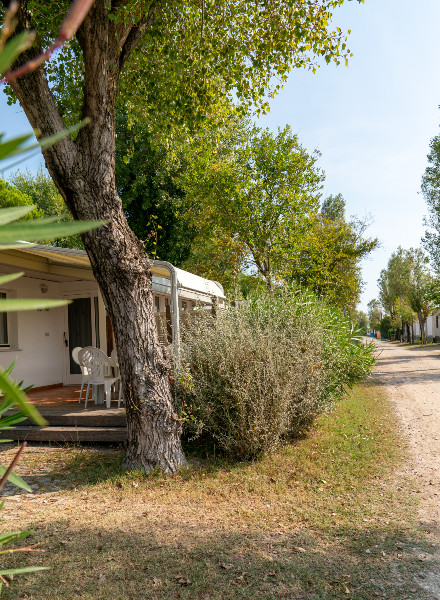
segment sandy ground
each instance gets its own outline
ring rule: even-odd
[[[420,505],[420,521],[440,542],[440,346],[415,347],[403,346],[375,340],[380,355],[375,375],[386,387],[387,391],[397,410],[413,461],[405,467],[405,472],[415,478],[416,486],[414,492],[419,495]]]

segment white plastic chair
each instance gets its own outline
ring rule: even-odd
[[[86,396],[85,399],[85,408],[87,405],[87,401],[89,393],[90,387],[89,375],[86,367],[81,364],[78,357],[79,353],[82,349],[82,347],[75,347],[72,351],[72,358],[75,363],[78,364],[81,370],[82,377],[81,388],[80,392],[79,403],[81,402],[84,387],[87,382]]]
[[[110,355],[108,364],[110,365],[109,372],[108,374],[113,373],[115,377],[119,377],[120,376],[120,372],[118,362],[117,352],[116,349],[113,349]],[[114,383],[113,388],[116,393],[116,385],[118,385],[120,389],[121,385],[121,380],[119,379],[118,381]]]
[[[78,358],[81,364],[83,364],[89,374],[89,380],[92,387],[95,386],[100,385],[104,386],[106,405],[109,409],[111,405],[111,390],[112,386],[116,381],[120,381],[120,376],[106,375],[106,368],[113,366],[113,362],[104,352],[97,348],[91,347],[86,347],[79,351]],[[120,408],[122,388],[120,385],[119,387],[118,408]],[[94,395],[96,403],[96,391]],[[87,408],[87,398],[85,406]]]

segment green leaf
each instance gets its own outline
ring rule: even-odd
[[[85,118],[85,119],[63,131],[59,132],[40,141],[32,147],[40,146],[43,151],[48,148],[52,146],[69,135],[75,134],[79,130],[90,122],[90,118]]]
[[[37,205],[28,205],[26,206],[20,206],[5,208],[0,209],[0,226],[7,224],[20,218],[33,210]]]
[[[50,309],[66,305],[71,303],[71,300],[43,299],[4,299],[0,298],[0,313],[30,310]]]
[[[38,141],[28,146],[20,147],[37,132],[16,138],[0,144],[0,160],[10,158],[33,150],[39,148],[43,151],[65,138],[76,133],[80,129],[86,125],[91,120],[87,118],[78,123],[53,135]]]
[[[11,426],[15,425],[27,419],[27,416],[21,411],[19,412],[18,412],[3,418],[0,421],[0,430],[7,429],[11,428]]]
[[[27,537],[33,533],[30,531],[24,531],[20,532],[13,532],[7,533],[0,535],[0,545],[5,545],[13,541]]]
[[[33,221],[22,222],[9,224],[4,226],[0,226],[0,248],[4,249],[18,246],[11,246],[8,242],[17,242],[21,240],[32,241],[39,239],[47,239],[63,237],[91,230],[106,224],[106,221],[77,221],[54,223],[52,218],[46,219],[37,219]]]
[[[3,372],[0,372],[0,388],[4,393],[7,398],[11,400],[20,407],[22,411],[38,425],[42,426],[46,426],[47,424],[46,420],[40,415],[34,406],[29,403],[24,393],[18,388],[14,382],[12,382],[8,375]]]
[[[18,273],[14,273],[1,276],[0,277],[0,285],[3,285],[11,282],[16,280],[24,275],[24,272],[20,272]]]
[[[0,74],[5,74],[10,68],[20,53],[24,51],[28,45],[29,39],[33,35],[28,31],[23,31],[8,41],[0,53]]]
[[[50,568],[48,567],[28,567],[24,568],[12,569],[4,570],[0,571],[0,575],[4,576],[7,575],[21,574],[26,573],[30,573],[38,571],[47,570]]]
[[[21,145],[33,136],[33,134],[29,134],[12,139],[6,142],[0,142],[0,160],[16,155],[29,149],[28,147],[24,148],[20,148]]]
[[[20,477],[14,473],[12,472],[11,472],[8,477],[8,481],[14,485],[29,492],[32,492],[32,490],[28,484]],[[8,469],[4,465],[0,465],[0,478],[3,477],[7,470]]]

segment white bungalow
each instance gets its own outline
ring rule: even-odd
[[[23,277],[0,288],[0,297],[13,298],[33,298],[72,299],[72,304],[56,308],[15,313],[0,313],[0,365],[6,368],[15,358],[14,378],[37,388],[78,384],[81,380],[78,365],[71,360],[71,352],[74,347],[92,345],[100,348],[109,355],[114,347],[113,332],[97,283],[93,276],[90,263],[85,251],[40,245],[33,245],[23,242],[17,249],[2,251],[0,255],[0,274],[24,271]],[[179,342],[179,320],[181,312],[190,310],[197,305],[210,306],[214,301],[221,305],[224,301],[224,293],[221,285],[177,268],[165,261],[153,261],[153,279],[154,309],[157,317],[168,317],[168,332],[161,331],[161,342],[172,341],[175,351]]]
[[[440,310],[435,310],[432,314],[428,316],[426,323],[426,333],[427,341],[432,342],[430,341],[439,342],[440,340]],[[413,324],[414,328],[414,337],[416,340],[419,339],[421,335],[418,320],[416,319]]]

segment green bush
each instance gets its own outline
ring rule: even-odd
[[[393,330],[392,331],[391,324],[391,317],[387,315],[385,316],[384,316],[380,322],[380,326],[381,338],[384,339],[389,339]]]
[[[370,373],[374,360],[373,349],[355,341],[351,323],[310,293],[295,289],[278,291],[271,297],[267,295],[252,296],[242,303],[217,312],[216,318],[204,311],[196,311],[190,323],[183,332],[179,368],[175,368],[174,381],[176,408],[184,424],[185,433],[195,436],[203,432],[209,433],[226,453],[241,458],[252,458],[276,448],[282,440],[296,436],[320,413],[332,402],[340,398],[345,389]]]

